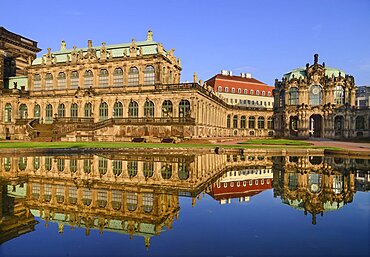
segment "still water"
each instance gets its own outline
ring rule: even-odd
[[[299,156],[237,155],[207,154],[171,154],[126,152],[117,154],[107,153],[59,156],[40,156],[35,154],[26,156],[1,156],[0,161],[0,219],[0,256],[313,256],[369,256],[370,160],[308,154]]]

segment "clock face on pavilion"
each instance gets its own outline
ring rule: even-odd
[[[312,184],[310,188],[310,191],[315,193],[319,191],[319,188],[317,184]]]
[[[320,93],[320,89],[318,87],[314,87],[312,90],[312,94],[317,95]]]

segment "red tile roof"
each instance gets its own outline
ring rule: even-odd
[[[242,94],[244,94],[244,89],[248,89],[248,95],[250,90],[254,90],[254,93],[257,89],[258,90],[260,91],[260,95],[262,95],[262,91],[265,91],[267,97],[267,92],[271,91],[271,97],[272,95],[272,91],[274,88],[273,86],[269,86],[262,82],[256,79],[252,78],[245,78],[238,76],[232,76],[226,75],[218,74],[208,80],[207,84],[212,86],[216,92],[217,90],[218,92],[218,87],[222,85],[222,92],[224,92],[224,88],[227,87],[229,88],[229,93],[231,92],[231,88],[235,88],[235,93],[237,93],[237,89],[239,88],[242,90]]]

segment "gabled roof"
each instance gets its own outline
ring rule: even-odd
[[[254,78],[245,78],[238,76],[234,76],[218,74],[210,78],[207,82],[207,84],[212,86],[213,87],[215,91],[217,91],[219,86],[225,87],[238,89],[239,88],[243,90],[245,89],[252,90],[256,91],[256,90],[269,92],[270,90],[271,94],[274,87],[268,85]]]

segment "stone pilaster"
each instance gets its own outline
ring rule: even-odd
[[[4,50],[0,50],[0,89],[4,88],[4,52],[5,54]]]

